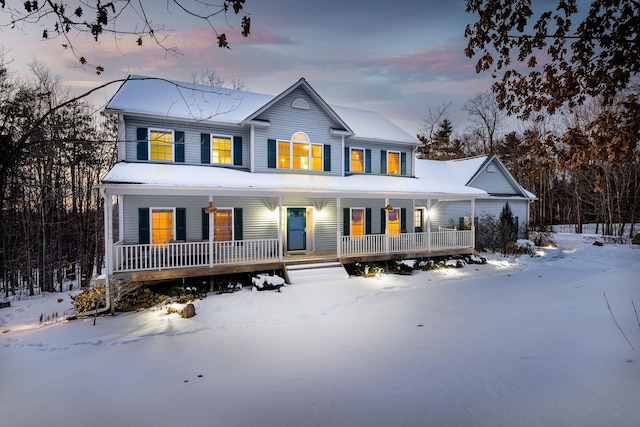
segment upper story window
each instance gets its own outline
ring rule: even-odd
[[[136,159],[145,161],[149,160],[156,161],[169,162],[173,161],[178,162],[185,162],[185,132],[166,129],[161,129],[141,127],[136,129],[136,134],[137,138],[136,145]]]
[[[400,153],[398,152],[389,151],[387,154],[387,173],[390,174],[399,175],[401,171]]]
[[[212,163],[221,164],[233,164],[233,151],[232,136],[211,135],[211,141],[212,155],[211,159]]]
[[[149,134],[149,146],[150,160],[167,161],[174,161],[174,136],[173,131],[154,129],[150,129]]]
[[[350,148],[350,172],[365,172],[365,150],[360,148]]]
[[[319,171],[323,170],[323,144],[311,144],[309,138],[304,132],[296,132],[292,136],[290,141],[279,140],[277,143],[278,168],[304,170],[314,170]]]

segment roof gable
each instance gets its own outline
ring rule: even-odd
[[[533,194],[525,190],[517,181],[502,162],[497,155],[486,156],[485,160],[469,180],[467,185],[482,189],[486,191],[490,194],[499,195],[520,196],[530,198],[536,198]]]
[[[299,88],[305,91],[328,116],[347,132],[352,133],[351,129],[344,121],[324,100],[306,81],[303,77],[297,82],[281,93],[273,98],[247,117],[246,122],[255,119],[267,110],[280,101]]]
[[[438,160],[417,159],[415,173],[420,179],[445,182],[481,189],[492,195],[511,196],[517,196],[535,199],[535,195],[525,190],[515,179],[496,155],[491,155],[444,161]],[[495,172],[486,172],[492,165]]]

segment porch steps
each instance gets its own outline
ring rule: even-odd
[[[284,264],[285,274],[289,284],[295,284],[325,282],[347,279],[349,276],[341,263],[337,262],[324,262],[320,263],[313,263],[289,265]]]

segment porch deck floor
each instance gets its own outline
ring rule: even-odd
[[[313,252],[285,253],[282,262],[276,261],[216,265],[212,267],[188,267],[170,268],[159,270],[151,270],[132,272],[115,272],[112,277],[117,280],[127,281],[146,282],[166,281],[185,278],[214,276],[219,275],[241,273],[247,273],[259,271],[282,270],[286,266],[330,262],[338,262],[345,264],[359,262],[376,262],[394,259],[400,259],[423,258],[450,255],[471,254],[475,251],[471,248],[450,249],[437,250],[406,253],[375,254],[369,255],[346,256],[338,257],[336,253],[324,252]]]

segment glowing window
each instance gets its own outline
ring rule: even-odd
[[[309,137],[303,132],[297,132],[292,135],[291,140],[293,142],[309,143],[310,141]]]
[[[313,144],[311,152],[311,170],[323,170],[323,146],[319,144]]]
[[[223,164],[232,164],[232,138],[227,136],[218,136],[212,135],[212,163]]]
[[[399,175],[400,173],[400,153],[398,152],[388,152],[387,155],[387,172],[388,174],[392,174]]]
[[[149,135],[150,153],[150,160],[173,161],[173,132],[169,131],[151,130]]]
[[[287,141],[278,141],[278,168],[284,168],[288,169],[291,167],[290,156],[290,143]]]
[[[364,236],[365,232],[365,210],[361,208],[351,208],[351,236]]]
[[[393,235],[400,234],[400,209],[394,209],[388,212],[388,219],[387,224],[388,234]]]
[[[309,143],[297,143],[293,142],[293,169],[309,169]]]
[[[323,144],[311,144],[308,136],[302,132],[297,132],[292,135],[291,141],[278,141],[277,149],[278,161],[278,168],[302,170],[323,170]]]
[[[151,243],[154,245],[167,246],[165,245],[174,239],[175,233],[174,210],[171,208],[161,209],[163,208],[151,208],[151,233],[152,239]]]
[[[415,209],[414,214],[414,227],[416,231],[420,230],[421,231],[423,227],[424,221],[424,210],[422,209]]]
[[[351,166],[350,170],[353,172],[364,172],[365,152],[363,149],[359,149],[351,148]]]
[[[233,241],[233,209],[218,209],[214,214],[214,241]]]

